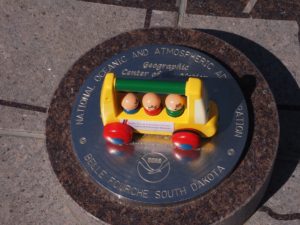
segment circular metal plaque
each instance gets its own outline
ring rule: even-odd
[[[73,148],[81,164],[96,182],[119,197],[150,204],[170,204],[185,201],[202,195],[216,186],[231,172],[237,163],[245,147],[248,133],[248,112],[246,102],[237,82],[230,72],[223,67],[220,63],[204,53],[194,49],[176,45],[145,45],[136,48],[132,48],[117,54],[96,68],[88,77],[79,91],[72,109],[71,124],[71,133]],[[216,102],[219,110],[218,133],[211,138],[202,141],[201,149],[197,151],[190,151],[186,152],[174,149],[169,136],[153,135],[138,135],[130,145],[118,146],[107,144],[102,136],[103,127],[100,115],[100,95],[102,84],[105,74],[112,70],[117,77],[153,80],[186,80],[190,77],[198,77],[204,81],[210,99]]]

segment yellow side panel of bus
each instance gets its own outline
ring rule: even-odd
[[[116,101],[116,94],[114,88],[115,81],[115,77],[113,73],[108,73],[105,77],[102,87],[101,91],[100,104],[101,118],[102,116],[103,125],[114,122],[118,122],[117,116],[119,109],[119,108]]]

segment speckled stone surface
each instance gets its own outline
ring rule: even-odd
[[[63,1],[59,0],[30,0],[13,2],[8,0],[0,0],[0,72],[1,76],[0,101],[4,100],[43,107],[49,107],[51,98],[61,79],[74,62],[83,54],[99,43],[120,33],[134,29],[143,28],[146,9],[124,8],[116,6],[87,3],[82,1],[66,0]]]
[[[215,0],[208,0],[204,1],[194,0],[187,0],[187,13],[217,16],[234,17],[249,17],[249,13],[253,18],[278,19],[287,20],[299,20],[300,6],[300,1],[266,0],[253,1],[252,9],[249,12],[245,9],[250,0],[227,0],[226,2]]]
[[[80,0],[83,1],[92,2],[97,3],[115,5],[129,7],[133,7],[151,9],[161,9],[171,11],[173,11],[177,9],[176,2],[176,0],[170,0],[166,1],[154,0],[149,1],[147,0],[128,0],[124,1],[116,0]]]
[[[188,0],[187,5],[186,12],[192,14],[197,14],[215,16],[231,17],[248,18],[259,18],[263,19],[284,20],[296,20],[299,25],[300,22],[300,1],[270,0],[261,0],[257,1],[243,0],[229,0],[225,1],[211,0],[202,1],[196,0]],[[300,41],[300,32],[299,30],[298,35]],[[251,6],[247,7],[249,3]]]
[[[0,123],[1,125],[0,130],[7,129],[29,130],[30,131],[39,131],[43,133],[47,116],[45,113],[36,112],[27,110],[11,108],[12,107],[2,106],[0,104],[0,112],[1,116],[0,119]]]
[[[247,0],[227,0],[225,4],[223,1],[215,0],[202,1],[194,0],[188,0],[187,3],[187,12],[193,14],[215,15],[230,16],[240,16],[238,17],[245,16],[243,17],[247,16],[242,12],[247,3]]]
[[[223,224],[242,224],[254,211],[265,190],[271,174],[274,161],[276,155],[279,135],[278,117],[274,99],[266,82],[254,65],[241,53],[223,41],[208,34],[197,31],[185,29],[155,28],[147,30],[140,30],[124,33],[97,46],[79,59],[64,77],[55,93],[49,110],[46,124],[47,148],[52,166],[60,181],[66,190],[78,204],[95,216],[108,223],[115,224],[210,224],[214,223]],[[162,207],[152,207],[124,201],[112,195],[91,180],[88,175],[81,167],[73,151],[71,141],[70,123],[71,109],[77,93],[80,87],[91,71],[96,67],[116,53],[129,48],[146,44],[167,44],[171,44],[188,46],[206,52],[222,62],[236,75],[248,102],[251,116],[252,126],[249,139],[249,147],[241,161],[231,175],[224,180],[220,185],[203,196],[193,200],[175,205]]]

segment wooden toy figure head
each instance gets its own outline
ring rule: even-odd
[[[146,94],[143,97],[142,102],[144,109],[147,114],[152,116],[157,115],[161,112],[161,100],[159,96],[156,94],[151,92]]]
[[[173,117],[177,117],[181,115],[183,113],[184,109],[184,99],[181,95],[177,94],[170,94],[166,97],[165,102],[165,103],[168,115]]]
[[[127,93],[123,98],[121,102],[121,105],[125,112],[129,114],[133,114],[137,112],[139,104],[139,102],[138,98],[135,94],[131,93]]]

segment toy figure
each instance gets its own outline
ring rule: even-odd
[[[159,96],[157,94],[153,93],[149,92],[151,93],[148,93],[143,96],[142,103],[145,111],[148,115],[153,116],[158,115],[161,111],[161,100]]]
[[[168,115],[173,117],[177,117],[181,115],[183,113],[184,109],[184,99],[181,95],[177,94],[170,94],[166,97],[165,101],[166,109]]]
[[[127,93],[123,98],[121,102],[121,105],[124,110],[127,114],[133,114],[137,112],[138,111],[139,101],[137,97],[134,93]]]

